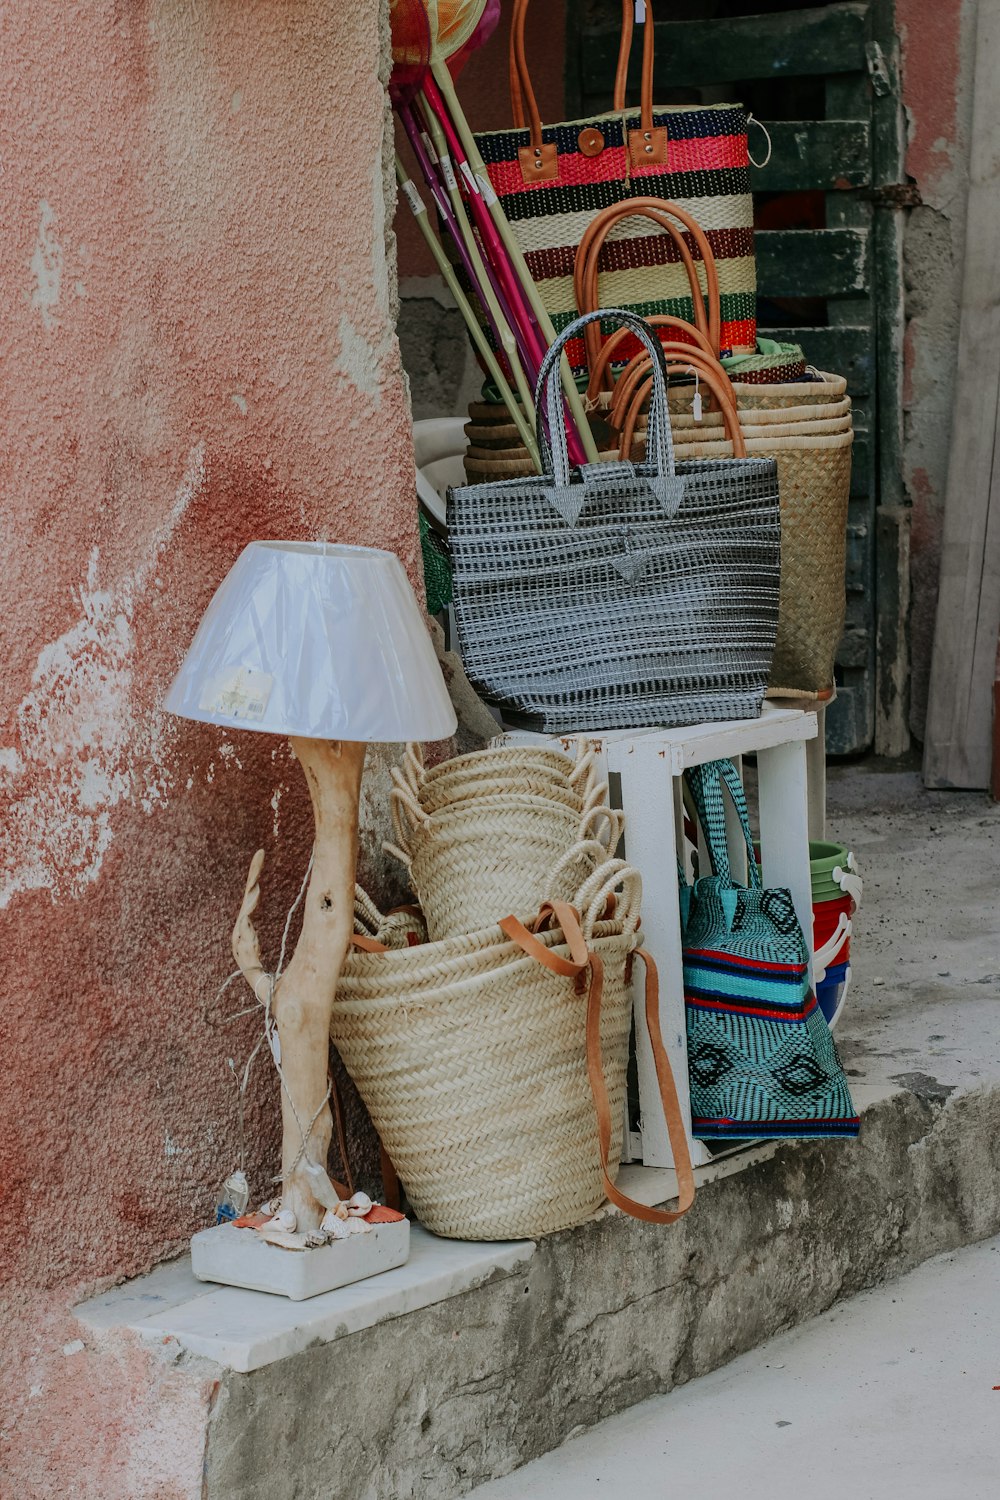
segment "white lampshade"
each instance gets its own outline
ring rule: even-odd
[[[374,549],[309,542],[255,542],[246,547],[212,599],[164,703],[170,713],[230,727],[314,738],[365,742],[442,739],[454,733],[457,721],[427,629],[402,565],[393,553]]]

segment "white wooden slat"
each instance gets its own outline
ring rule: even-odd
[[[657,736],[639,736],[630,743],[620,742],[609,748],[609,765],[621,775],[623,809],[626,816],[625,848],[627,860],[641,872],[643,882],[642,929],[645,945],[657,964],[660,981],[659,1023],[676,1083],[686,1129],[696,1165],[711,1158],[703,1144],[690,1140],[690,1112],[678,894],[677,847],[672,782]],[[635,1030],[641,1118],[643,1164],[662,1167],[674,1165],[661,1105],[651,1045],[644,1015],[643,965],[635,964]]]

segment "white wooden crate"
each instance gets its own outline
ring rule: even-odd
[[[681,779],[686,769],[716,759],[757,755],[761,853],[764,884],[789,888],[811,953],[812,918],[806,745],[817,737],[817,714],[766,705],[759,720],[704,724],[680,729],[620,731],[588,735],[608,772],[620,777],[622,809],[625,815],[625,857],[639,870],[643,881],[642,933],[660,973],[660,1025],[676,1081],[694,1163],[699,1166],[713,1159],[704,1144],[691,1139],[677,861],[683,853]],[[646,1166],[671,1167],[673,1160],[656,1082],[651,1047],[643,1013],[641,966],[637,966],[635,1005],[636,1054],[640,1105],[640,1130],[627,1138],[622,1158],[642,1161]],[[502,742],[526,744],[557,743],[571,751],[577,736],[555,737],[510,730]],[[734,819],[727,829],[734,871],[745,870],[745,844]]]

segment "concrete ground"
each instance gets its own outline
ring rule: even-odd
[[[831,769],[828,790],[828,836],[851,845],[865,881],[864,905],[856,918],[852,954],[852,988],[837,1039],[848,1071],[870,1082],[894,1081],[924,1098],[945,1101],[951,1094],[1000,1084],[1000,807],[979,793],[925,791],[917,773],[881,769],[879,761]]]
[[[813,1500],[996,1500],[1000,1484],[1000,1238],[936,1258],[900,1280],[861,1295],[706,1376],[612,1418],[503,1479],[472,1491],[477,1500],[672,1500],[687,1493],[708,1500],[797,1500],[806,1494]]]

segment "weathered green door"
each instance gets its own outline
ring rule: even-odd
[[[656,25],[656,102],[741,100],[766,127],[772,142],[769,162],[754,171],[760,326],[768,335],[801,344],[813,366],[845,375],[854,404],[855,440],[848,552],[848,623],[837,657],[838,698],[828,714],[827,739],[831,753],[866,751],[878,737],[880,748],[899,748],[902,709],[897,685],[902,633],[900,577],[904,515],[900,472],[902,312],[900,209],[907,205],[908,190],[898,186],[902,155],[901,116],[890,0],[783,9],[779,0],[740,0],[698,6],[699,20],[659,20],[679,6],[659,0]],[[608,107],[618,43],[618,6],[608,0],[568,6],[567,102],[571,117]],[[751,125],[751,156],[763,161],[767,149],[764,135]]]

